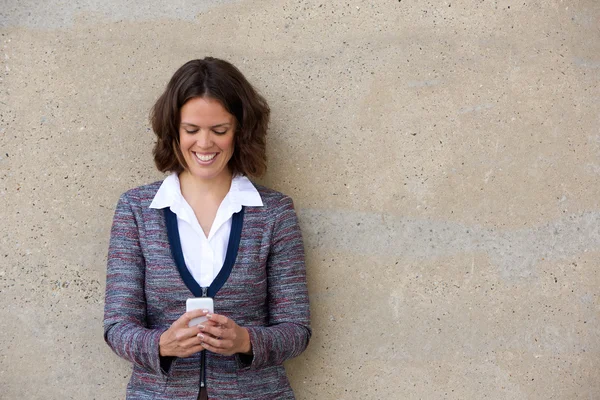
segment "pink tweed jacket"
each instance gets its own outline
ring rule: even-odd
[[[256,184],[263,201],[264,207],[245,207],[237,255],[229,276],[214,297],[215,312],[229,317],[241,326],[248,328],[253,348],[253,357],[225,356],[206,351],[206,385],[209,399],[294,399],[282,362],[299,354],[306,348],[311,334],[302,239],[291,198]],[[186,358],[164,358],[159,356],[159,337],[185,310],[186,299],[194,296],[184,282],[175,263],[166,228],[164,212],[149,207],[161,181],[125,192],[119,199],[113,221],[108,258],[104,323],[104,338],[113,351],[133,363],[133,372],[127,388],[127,399],[183,399],[196,400],[199,392],[201,352]]]

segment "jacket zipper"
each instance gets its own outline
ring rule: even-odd
[[[205,372],[206,356],[206,350],[202,350],[201,352],[200,369],[200,387],[203,388],[205,387],[205,378],[206,370]],[[208,297],[208,287],[202,287],[202,297]]]

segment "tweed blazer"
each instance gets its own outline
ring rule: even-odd
[[[254,356],[226,356],[206,351],[206,385],[209,399],[294,399],[282,362],[300,354],[306,347],[311,335],[302,238],[291,198],[259,185],[255,185],[263,201],[263,207],[245,207],[238,253],[229,277],[214,297],[215,312],[226,316],[248,330]],[[160,185],[160,181],[127,191],[119,198],[112,226],[108,258],[104,321],[104,338],[113,351],[133,363],[133,372],[127,387],[127,399],[197,399],[199,392],[201,352],[186,358],[159,357],[159,340],[162,333],[185,312],[186,299],[194,296],[185,284],[174,261],[166,229],[164,212],[149,207]]]

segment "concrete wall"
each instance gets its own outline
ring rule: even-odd
[[[176,69],[189,59],[213,55],[233,61],[267,97],[274,112],[269,141],[270,170],[263,182],[294,197],[305,236],[314,336],[308,351],[286,365],[299,399],[600,399],[600,193],[598,182],[600,175],[600,4],[597,0],[397,1],[189,1],[5,0],[0,3],[0,294],[0,399],[122,399],[131,368],[102,342],[102,319],[106,255],[112,212],[121,191],[162,178],[154,168],[150,152],[153,140],[146,113]]]

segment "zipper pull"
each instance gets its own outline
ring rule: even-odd
[[[202,297],[207,297],[208,295],[208,287],[204,287],[200,288],[202,289]]]

